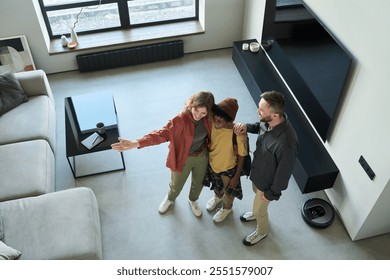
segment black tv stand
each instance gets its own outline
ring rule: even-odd
[[[258,41],[254,39],[234,42],[232,58],[248,89],[256,105],[260,100],[260,94],[265,91],[276,90],[281,92],[285,95],[286,103],[286,111],[289,121],[291,122],[297,133],[300,145],[299,152],[293,172],[293,175],[302,193],[308,193],[333,187],[333,185],[339,172],[338,168],[327,151],[323,143],[310,123],[296,100],[296,96],[291,93],[289,89],[292,87],[286,85],[274,67],[267,55],[262,49],[256,53],[242,50],[242,44]],[[294,77],[294,88],[299,90],[300,102],[307,102],[313,110],[322,110],[308,87],[288,59],[282,59],[278,62],[283,66],[283,71]],[[272,47],[268,52],[276,57],[283,58],[285,55],[275,39]]]

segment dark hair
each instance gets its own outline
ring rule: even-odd
[[[214,106],[212,108],[213,115],[216,116],[223,118],[226,122],[230,122],[234,120],[221,108],[221,107],[216,104],[214,104]]]
[[[277,114],[282,115],[284,114],[285,106],[285,100],[283,94],[279,93],[281,92],[273,91],[267,91],[269,92],[265,92],[259,96],[262,98],[268,103],[270,108],[272,112]]]

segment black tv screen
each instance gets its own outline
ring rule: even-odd
[[[299,74],[320,106],[320,110],[305,100],[307,93],[296,92],[292,92],[320,137],[325,142],[329,137],[349,78],[352,66],[353,60],[350,54],[327,29],[306,6],[302,5],[296,5],[290,8],[289,18],[278,16],[278,10],[275,6],[275,13],[273,17],[265,16],[263,36],[271,35],[276,38],[277,42]],[[272,5],[267,4],[266,9],[266,13],[270,13],[269,9],[272,9]],[[288,74],[285,78],[287,84],[292,84],[296,81],[288,81]],[[279,10],[286,15],[286,6]],[[278,62],[276,58],[273,62],[277,68]],[[305,15],[301,20],[298,15]],[[294,20],[294,11],[297,15]]]

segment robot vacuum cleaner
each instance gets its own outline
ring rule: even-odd
[[[331,204],[326,201],[322,199],[316,198],[312,198],[305,202],[302,208],[301,214],[305,222],[309,225],[316,228],[325,228],[332,224],[335,215],[334,210]]]

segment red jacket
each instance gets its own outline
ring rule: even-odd
[[[190,150],[193,140],[195,127],[193,118],[191,113],[181,112],[166,124],[162,129],[153,131],[146,135],[141,139],[137,139],[141,148],[149,146],[156,145],[169,141],[169,150],[166,162],[166,166],[173,172],[181,172],[184,166]],[[211,131],[211,125],[206,116],[202,120],[207,131],[207,136],[206,142],[208,148]]]

